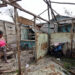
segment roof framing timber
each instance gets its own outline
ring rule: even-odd
[[[11,3],[5,0],[3,0],[5,3],[10,5],[22,11],[31,15],[44,21],[48,22],[50,22],[45,19],[32,13],[24,9],[18,4],[15,2],[16,3]]]
[[[10,3],[17,2],[18,1],[22,1],[20,0],[9,0]]]
[[[6,4],[0,4],[0,7],[4,7],[8,5]]]
[[[4,7],[8,5],[2,0],[0,0],[2,3],[0,3],[0,7]]]

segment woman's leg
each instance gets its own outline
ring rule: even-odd
[[[3,48],[4,59],[6,63],[7,61],[7,56],[6,51],[6,47],[5,46],[1,48]]]

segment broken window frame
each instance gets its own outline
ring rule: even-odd
[[[21,37],[21,41],[35,41],[35,36],[35,32],[32,33],[31,31],[31,34],[29,30],[33,30],[28,26],[24,26],[24,29],[21,28]],[[28,38],[26,39],[24,36],[22,40],[22,35],[25,35],[26,37],[26,35],[22,33],[22,30],[27,30],[28,33],[27,34]],[[34,38],[30,39],[32,38],[29,37],[34,36]],[[22,25],[22,27],[23,27],[23,26]],[[30,33],[30,34],[29,35],[29,33]]]

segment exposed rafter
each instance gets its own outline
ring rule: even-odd
[[[0,0],[0,7],[4,7],[8,5],[2,0]]]
[[[44,21],[48,22],[50,22],[45,19],[32,13],[24,9],[18,4],[15,2],[16,3],[11,3],[5,0],[3,0],[5,3],[10,5],[22,11],[31,15]]]
[[[51,3],[60,4],[66,4],[71,5],[75,5],[75,3],[65,2],[59,2],[51,1]]]
[[[20,1],[22,0],[7,0],[12,3],[15,2]]]

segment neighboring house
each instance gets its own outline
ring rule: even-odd
[[[55,19],[53,19],[51,20],[51,24],[49,26],[51,27],[48,27],[48,24],[46,23],[42,24],[38,24],[39,27],[40,25],[40,31],[45,32],[43,33],[48,33],[61,32],[70,32],[72,25],[72,19],[75,20],[74,18],[66,16],[61,16],[57,15],[56,18],[59,24],[59,26],[57,23]],[[74,30],[75,32],[75,28],[74,26]]]

